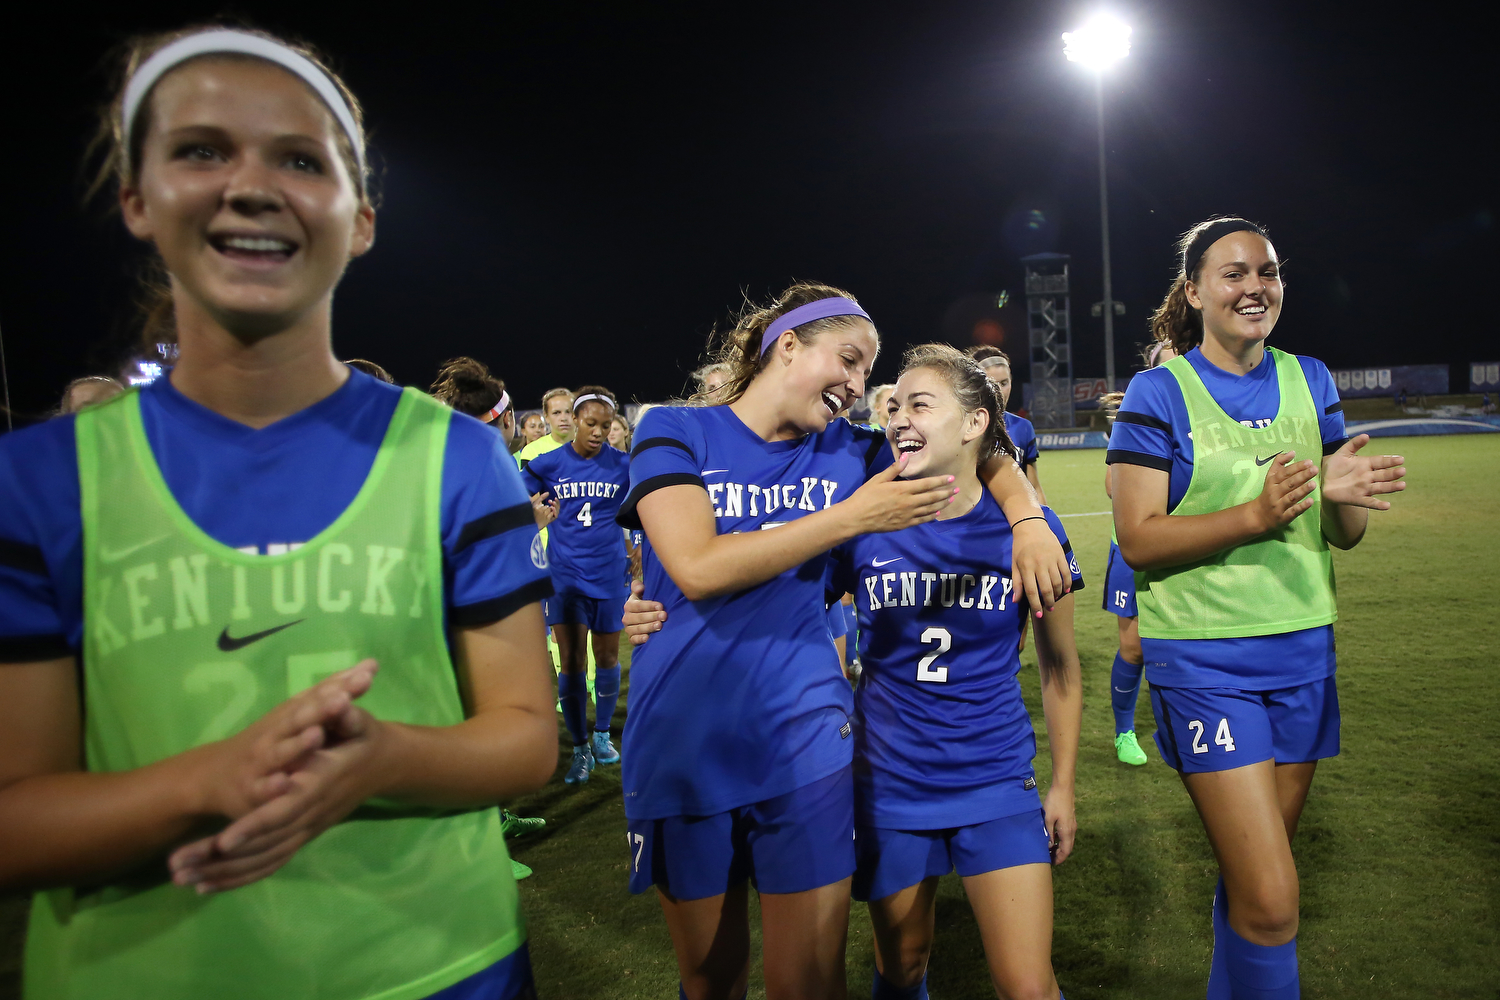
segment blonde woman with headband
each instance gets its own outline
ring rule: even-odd
[[[106,124],[121,213],[130,233],[152,246],[171,282],[164,310],[181,351],[170,376],[69,417],[0,438],[0,553],[0,891],[34,890],[24,971],[27,997],[288,998],[534,997],[518,898],[495,802],[540,787],[555,767],[555,726],[538,602],[551,592],[529,502],[501,439],[478,421],[341,364],[332,352],[331,301],[346,266],[371,248],[375,233],[359,104],[311,50],[260,33],[207,27],[134,42]]]

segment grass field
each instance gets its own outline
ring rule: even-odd
[[[1500,995],[1500,753],[1500,686],[1495,675],[1500,607],[1500,435],[1387,439],[1369,449],[1406,455],[1410,486],[1390,513],[1375,515],[1367,541],[1350,553],[1337,553],[1343,753],[1320,766],[1295,846],[1302,887],[1301,959],[1304,997],[1495,998]],[[1108,689],[1116,620],[1098,609],[1108,526],[1099,451],[1047,453],[1040,472],[1053,506],[1064,516],[1089,587],[1079,597],[1078,631],[1086,691],[1078,780],[1079,842],[1071,859],[1056,871],[1057,910],[1054,958],[1060,983],[1070,999],[1202,997],[1211,947],[1209,917],[1215,863],[1185,792],[1145,738],[1154,728],[1144,694],[1136,718],[1151,764],[1130,769],[1114,761]],[[537,872],[521,884],[539,990],[544,998],[675,998],[677,976],[665,928],[652,895],[629,896],[618,768],[602,769],[579,791],[563,786],[561,765],[551,784],[512,807],[548,819],[547,829],[513,845],[513,853]],[[951,876],[942,885],[929,986],[938,1000],[992,997],[978,937],[958,880]],[[868,996],[872,960],[868,916],[854,904],[848,957],[850,996]],[[0,957],[0,999],[13,992],[20,909],[14,901],[0,909],[7,947]],[[1034,658],[1022,678],[1034,718],[1040,719]],[[750,996],[764,996],[756,978]]]

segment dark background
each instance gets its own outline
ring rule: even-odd
[[[1094,104],[1089,74],[1063,59],[1059,34],[1083,21],[1090,5],[966,2],[945,3],[511,5],[488,11],[443,5],[155,4],[28,9],[28,28],[10,31],[6,64],[4,261],[0,271],[0,308],[14,407],[21,415],[46,410],[68,378],[114,365],[133,340],[133,276],[141,258],[103,199],[85,207],[80,160],[106,87],[105,54],[126,35],[228,12],[324,46],[367,107],[383,199],[375,251],[353,265],[336,298],[336,350],[382,362],[403,382],[426,386],[443,358],[472,353],[504,376],[524,408],[550,386],[602,382],[628,398],[658,399],[680,391],[709,331],[745,293],[762,298],[795,277],[834,282],[860,297],[885,336],[877,378],[891,378],[902,344],[941,337],[967,346],[976,309],[1004,288],[1021,301],[1019,256],[1044,249],[1074,254],[1075,374],[1103,375],[1102,326],[1087,307],[1101,298]],[[1289,289],[1277,343],[1337,367],[1494,359],[1496,336],[1495,70],[1491,39],[1470,14],[1420,5],[1257,4],[1174,2],[1113,7],[1135,28],[1132,55],[1106,78],[1115,294],[1129,309],[1115,330],[1122,375],[1171,276],[1175,235],[1211,213],[1242,214],[1265,223],[1286,260]],[[1016,305],[999,318],[1014,350],[1025,320]]]

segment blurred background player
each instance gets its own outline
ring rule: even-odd
[[[1042,503],[1046,503],[1045,494],[1039,482],[1037,467],[1039,456],[1036,433],[1030,420],[1008,411],[1003,414],[1007,429],[1016,449],[1017,459]],[[999,349],[988,345],[981,345],[970,348],[968,353],[995,383],[1000,392],[1003,403],[1007,405],[1013,386],[1010,360],[1007,354]]]
[[[112,398],[125,390],[125,386],[111,376],[93,375],[74,379],[65,387],[58,406],[57,415],[75,414],[86,407]]]
[[[1119,644],[1111,672],[1111,699],[1115,725],[1114,744],[1118,760],[1129,765],[1144,765],[1148,759],[1134,732],[1134,718],[1144,664],[1139,635],[1134,572],[1121,557],[1112,523],[1102,608],[1118,617]],[[1170,345],[1163,341],[1157,341],[1142,350],[1143,370],[1150,370],[1176,356]],[[1116,421],[1123,392],[1106,393],[1099,399],[1111,429]],[[1111,472],[1107,465],[1105,483],[1107,496],[1113,497]],[[1136,420],[1135,416],[1127,414],[1127,421]]]
[[[542,415],[538,412],[529,412],[522,421],[522,430],[523,446],[531,443],[548,433],[548,429]]]
[[[624,413],[616,413],[611,419],[608,440],[608,444],[617,450],[628,453],[631,449],[632,433],[630,424]]]
[[[873,428],[884,430],[887,420],[887,403],[895,388],[894,384],[881,384],[870,389],[866,395],[866,401],[869,408],[869,423]]]
[[[1207,994],[1215,1000],[1293,1000],[1300,995],[1296,942],[1300,888],[1291,846],[1318,761],[1340,751],[1333,622],[1337,617],[1330,546],[1348,550],[1364,537],[1370,509],[1389,509],[1380,495],[1404,489],[1399,456],[1360,457],[1368,435],[1345,439],[1341,400],[1324,364],[1265,346],[1283,307],[1279,257],[1261,227],[1240,218],[1215,218],[1195,226],[1179,241],[1179,274],[1151,321],[1155,339],[1168,342],[1179,356],[1132,379],[1114,423],[1107,459],[1113,478],[1113,509],[1120,553],[1136,573],[1139,627],[1161,758],[1178,771],[1204,826],[1221,871],[1213,909],[1214,949]]]
[[[978,479],[977,467],[998,448],[1008,448],[998,390],[971,359],[947,344],[911,347],[888,406],[886,434],[892,454],[908,456],[904,476],[952,475],[961,492],[936,520],[891,533],[860,536],[834,551],[837,585],[855,593],[865,640],[864,668],[855,700],[856,872],[852,895],[868,903],[876,942],[875,1000],[923,999],[934,930],[938,878],[957,868],[975,916],[994,984],[1002,997],[1056,998],[1059,994],[1051,962],[1053,896],[1050,865],[1067,859],[1075,838],[1074,784],[1082,702],[1071,594],[1036,622],[1043,705],[1053,766],[1044,804],[1036,791],[1035,736],[1017,677],[1025,605],[1009,587],[1011,526]],[[1070,550],[1060,522],[1049,510],[1043,518],[1066,551]],[[1083,585],[1074,568],[1072,588]]]
[[[394,379],[384,367],[366,359],[346,359],[343,363],[356,370],[362,372],[388,384],[395,384]]]
[[[545,603],[546,619],[559,649],[558,693],[565,723],[574,745],[565,779],[566,784],[585,784],[595,766],[617,763],[621,757],[610,742],[610,729],[620,690],[619,642],[624,601],[628,593],[628,556],[622,530],[615,520],[628,487],[630,457],[605,443],[617,406],[612,392],[601,386],[584,386],[572,398],[575,435],[571,443],[528,460],[522,474],[530,490],[552,493],[559,505],[558,519],[549,528],[548,557],[555,592]],[[591,735],[587,727],[587,678],[590,637],[594,664],[595,723]]]
[[[693,401],[702,405],[713,405],[723,401],[720,397],[720,391],[729,380],[731,375],[731,366],[722,362],[713,362],[702,366],[692,373],[695,386]],[[641,414],[637,414],[638,422]]]
[[[555,449],[572,440],[574,431],[572,412],[573,393],[565,388],[555,388],[542,395],[542,406],[549,432],[524,446],[516,456],[523,469],[529,460]]]

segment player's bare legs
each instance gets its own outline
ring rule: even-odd
[[[1296,937],[1298,926],[1299,886],[1287,828],[1295,828],[1295,817],[1289,825],[1284,818],[1280,784],[1274,762],[1269,760],[1225,771],[1185,774],[1181,777],[1200,815],[1219,864],[1226,888],[1229,926],[1244,939],[1260,946],[1280,946]],[[1302,784],[1300,795],[1289,793],[1299,803],[1306,794],[1306,784]]]
[[[1054,901],[1050,864],[1025,864],[963,878],[963,883],[977,921],[993,983],[999,996],[1005,1000],[1058,1000],[1059,990],[1051,962]]]
[[[846,996],[845,962],[852,878],[801,892],[780,894],[762,893],[760,899],[762,914],[763,958],[767,1000],[843,1000]]]
[[[1318,761],[1289,764],[1278,764],[1275,769],[1275,779],[1278,802],[1289,842],[1294,839]]]
[[[688,1000],[741,1000],[747,991],[750,944],[747,907],[749,883],[742,883],[724,894],[693,900],[676,900],[658,886],[658,896],[676,955],[681,983]]]
[[[939,878],[930,877],[917,884],[877,900],[871,900],[868,905],[874,933],[876,969],[886,981],[899,988],[913,987],[926,974],[935,930],[935,903]]]

